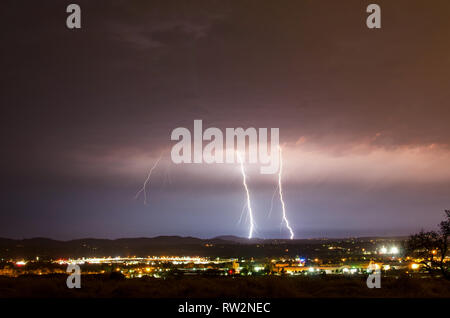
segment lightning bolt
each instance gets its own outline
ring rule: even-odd
[[[159,162],[162,158],[163,155],[162,152],[160,156],[151,168],[148,174],[146,179],[143,184],[142,188],[136,193],[135,198],[136,200],[143,191],[144,194],[144,204],[147,204],[147,194],[146,187],[148,183],[150,180],[151,175],[153,171],[157,166]]]
[[[271,206],[268,214],[268,218],[270,218],[273,208],[273,203],[275,195],[276,194],[278,190],[278,186],[276,187],[275,187],[272,197],[271,202]]]
[[[247,201],[248,214],[250,219],[250,225],[248,238],[251,239],[253,234],[254,227],[253,212],[251,206],[250,194],[249,191],[246,180],[246,176],[245,172],[244,165],[242,158],[239,152],[237,152],[237,158],[238,158],[243,179],[243,185],[245,189],[246,193]]]
[[[238,223],[239,225],[242,221],[243,215],[245,210],[247,206],[247,204],[246,202],[243,206],[240,217],[238,221]]]
[[[285,203],[283,198],[282,181],[281,183],[282,177],[282,171],[283,165],[282,154],[282,150],[280,146],[279,148],[280,162],[278,177],[278,185],[280,200],[281,201],[283,218],[282,219],[286,225],[286,226],[290,233],[290,237],[291,241],[294,237],[294,234],[292,229],[289,224],[289,222],[286,216],[286,214]]]

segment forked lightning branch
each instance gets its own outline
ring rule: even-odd
[[[203,131],[203,120],[194,120],[194,128],[193,135],[188,128],[178,127],[172,131],[171,140],[177,142],[171,149],[171,159],[176,164],[188,163],[226,164],[239,164],[246,201],[245,207],[248,213],[249,220],[248,239],[253,238],[256,224],[252,207],[251,192],[247,182],[245,163],[247,156],[249,163],[261,163],[260,172],[264,174],[274,174],[278,172],[277,188],[282,209],[282,222],[290,233],[290,239],[294,239],[294,232],[289,222],[286,209],[286,205],[283,196],[282,179],[283,167],[282,150],[279,144],[279,128],[270,128],[270,147],[269,145],[267,128],[256,129],[252,127],[246,129],[240,128],[226,128],[224,144],[224,135],[219,128],[211,127]],[[152,166],[142,186],[135,196],[137,199],[142,193],[144,198],[144,204],[147,204],[147,192],[146,187],[154,170],[161,159],[162,154]],[[204,148],[203,141],[210,141]]]

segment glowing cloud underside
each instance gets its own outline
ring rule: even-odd
[[[147,204],[147,194],[146,187],[149,181],[153,171],[157,166],[159,162],[162,158],[162,153],[161,155],[154,164],[151,168],[144,183],[142,187],[137,193],[135,196],[135,198],[136,200],[143,191],[144,194],[144,204]]]
[[[286,212],[285,203],[283,198],[282,181],[281,183],[282,177],[283,160],[282,157],[282,150],[279,146],[280,162],[278,177],[278,186],[280,199],[282,207],[282,213],[283,217],[282,219],[290,233],[290,239],[294,239],[294,234],[292,229],[286,216]]]
[[[239,161],[242,175],[243,179],[243,185],[245,189],[246,192],[247,202],[248,213],[250,221],[250,225],[248,237],[250,239],[252,238],[254,227],[253,212],[251,207],[251,203],[249,190],[246,181],[246,176],[243,161],[239,152],[237,152],[237,157]]]

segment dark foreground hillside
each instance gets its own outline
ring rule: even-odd
[[[80,289],[67,289],[65,280],[67,276],[63,275],[53,276],[33,276],[12,278],[6,277],[0,277],[0,297],[25,297],[29,298],[56,297],[70,298],[74,297],[91,298],[108,298],[112,297],[129,298],[188,298],[249,297],[289,298],[304,297],[443,297],[450,298],[450,281],[428,278],[383,278],[381,289],[369,289],[366,285],[365,278],[361,277],[240,277],[233,278],[227,277],[199,277],[159,279],[148,278],[136,279],[112,279],[107,276],[86,276],[82,278],[82,285]]]

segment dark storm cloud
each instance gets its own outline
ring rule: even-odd
[[[2,48],[2,139],[3,211],[2,220],[25,226],[19,233],[46,234],[42,228],[20,220],[29,218],[29,222],[49,212],[61,222],[71,213],[95,211],[97,222],[111,208],[108,191],[123,199],[115,210],[118,224],[127,216],[119,210],[134,209],[135,213],[145,207],[132,205],[129,200],[154,160],[171,145],[169,138],[171,130],[180,126],[192,128],[193,119],[204,119],[204,126],[227,127],[280,127],[281,142],[286,143],[287,181],[293,194],[320,183],[320,197],[334,196],[327,184],[351,183],[355,187],[380,183],[415,184],[426,182],[439,189],[450,181],[446,167],[450,142],[449,108],[450,60],[448,1],[378,1],[382,8],[382,29],[374,31],[365,27],[365,7],[370,2],[356,1],[86,1],[79,1],[82,11],[82,29],[75,31],[65,29],[65,8],[69,1],[5,1],[1,12]],[[188,166],[170,167],[166,154],[163,167],[172,173],[173,182],[165,188],[182,202],[190,201],[189,213],[205,215],[204,197],[210,198],[210,205],[221,204],[227,195],[240,203],[239,176],[234,177],[233,167],[218,169]],[[169,224],[177,207],[160,203],[157,209],[165,211],[160,223],[184,233],[182,223]],[[355,208],[340,200],[335,213],[357,215]],[[433,197],[432,191],[423,193],[423,200],[436,199],[432,209],[449,203],[441,196]],[[309,214],[324,208],[319,199],[311,194]],[[14,205],[15,201],[37,193],[34,204]],[[391,198],[380,208],[401,207],[404,202]],[[121,236],[124,232],[117,228],[99,235]],[[167,172],[161,172],[154,183],[168,182]],[[254,188],[272,181],[253,177]],[[361,195],[353,200],[370,206],[373,202]],[[213,217],[237,207],[225,205]],[[201,223],[197,229],[200,236],[209,225]],[[217,231],[229,232],[234,221]],[[297,202],[290,207],[296,211],[305,207]],[[91,198],[91,192],[100,194],[104,201]],[[319,217],[326,219],[332,213],[331,208]],[[223,198],[214,196],[214,188],[223,193]],[[74,206],[70,193],[81,201]],[[299,216],[296,224],[308,222]],[[72,228],[72,236],[82,235]],[[80,224],[89,223],[85,217]]]

